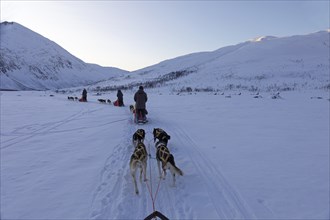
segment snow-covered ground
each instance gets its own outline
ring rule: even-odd
[[[185,172],[183,177],[178,177],[176,187],[171,186],[171,179],[169,175],[161,182],[155,205],[156,209],[171,219],[329,219],[329,92],[319,91],[286,92],[280,94],[282,99],[271,99],[270,94],[261,94],[263,98],[256,98],[247,92],[239,95],[203,93],[189,94],[170,94],[165,92],[147,91],[148,95],[149,124],[135,125],[128,107],[133,101],[133,92],[124,92],[124,101],[127,106],[122,108],[96,102],[98,98],[116,99],[114,93],[97,96],[89,93],[87,104],[68,100],[66,95],[47,92],[1,92],[1,219],[142,219],[153,212],[151,197],[145,183],[138,183],[140,195],[135,195],[128,164],[133,148],[131,141],[132,134],[139,128],[145,128],[147,135],[145,143],[152,157],[148,161],[148,182],[154,194],[159,183],[152,132],[152,128],[161,127],[170,134],[169,149],[173,153],[177,166]]]

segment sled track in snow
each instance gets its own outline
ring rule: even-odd
[[[174,127],[172,130],[176,132],[173,135],[184,148],[185,151],[196,169],[198,173],[202,178],[209,196],[218,215],[222,219],[255,219],[255,216],[246,203],[231,185],[227,182],[225,178],[221,173],[200,151],[197,145],[191,137],[182,129],[178,127]]]
[[[84,115],[99,111],[104,107],[99,107],[91,109],[83,109],[61,120],[50,122],[45,123],[40,125],[38,124],[32,124],[19,127],[14,130],[9,136],[17,136],[10,139],[1,142],[1,150],[11,147],[26,140],[34,137],[38,135],[42,135],[52,133],[59,133],[79,130],[90,129],[94,127],[82,127],[78,128],[68,129],[57,131],[51,131],[71,122],[81,119]],[[120,119],[101,124],[100,123],[97,127],[105,126],[109,124],[116,123],[122,121],[127,120],[126,118],[124,119]],[[28,130],[35,128],[33,131],[28,131]]]
[[[255,219],[255,216],[248,206],[238,193],[227,181],[218,169],[202,153],[194,140],[182,129],[175,125],[169,125],[165,123],[151,120],[146,124],[142,125],[138,125],[133,122],[132,117],[128,117],[127,123],[123,137],[122,142],[116,146],[105,162],[103,168],[100,172],[100,182],[94,193],[90,218],[93,219],[143,219],[153,212],[153,207],[150,193],[145,182],[140,183],[138,174],[138,180],[139,195],[135,195],[133,183],[129,168],[129,163],[130,157],[133,151],[132,138],[133,133],[139,128],[143,128],[146,132],[145,143],[148,153],[152,156],[148,158],[147,173],[148,182],[154,197],[158,183],[159,178],[152,132],[155,127],[163,127],[171,136],[169,147],[175,158],[185,158],[186,163],[192,164],[193,170],[185,170],[182,166],[182,161],[176,160],[179,167],[183,169],[183,172],[190,175],[177,178],[176,187],[171,186],[172,178],[169,171],[165,180],[161,180],[157,197],[155,201],[155,210],[159,211],[170,219],[192,219],[198,217],[198,207],[190,208],[191,203],[189,195],[192,193],[186,185],[187,183],[197,186],[190,180],[197,180],[202,184],[200,193],[204,192],[211,203],[210,210],[216,210],[211,216],[216,216],[217,219]],[[177,146],[173,146],[174,139]]]
[[[71,115],[70,116],[58,121],[54,122],[47,123],[43,125],[39,128],[31,132],[27,133],[17,133],[18,130],[25,130],[27,127],[32,126],[33,128],[33,125],[28,125],[15,129],[17,130],[12,133],[18,135],[20,136],[18,136],[1,142],[2,145],[1,150],[8,148],[28,139],[32,138],[38,135],[45,134],[49,133],[50,131],[70,122],[76,120],[80,118],[85,114],[87,114],[91,112],[91,110],[84,111],[82,110],[78,112]]]
[[[147,172],[149,180],[149,185],[152,181],[152,192],[154,196],[157,189],[158,184],[160,184],[158,193],[155,199],[155,210],[160,212],[170,219],[191,219],[192,217],[191,213],[184,206],[184,198],[175,195],[183,193],[184,188],[180,178],[177,178],[177,182],[176,187],[171,186],[172,182],[172,177],[169,171],[167,171],[166,180],[159,180],[159,175],[156,157],[156,153],[155,144],[153,140],[153,129],[159,126],[162,122],[156,121],[157,115],[153,115],[154,120],[150,120],[147,124],[140,126],[135,126],[133,133],[139,128],[143,128],[146,132],[146,138],[145,142],[148,153],[152,156],[148,160]],[[148,199],[149,207],[144,217],[147,216],[153,212],[151,198],[148,192],[146,191]],[[133,185],[131,182],[131,186],[133,189]]]
[[[131,135],[127,134],[133,134],[133,127],[130,119],[126,119],[127,123],[124,136],[121,143],[115,147],[113,151],[105,162],[104,166],[100,173],[100,182],[94,193],[90,218],[93,219],[143,219],[148,207],[146,194],[147,190],[145,184],[141,184],[138,179],[138,186],[140,191],[140,195],[136,196],[134,190],[129,168],[129,162],[133,149]],[[127,216],[127,210],[130,210],[131,215]]]
[[[139,182],[139,173],[137,177],[139,191],[139,195],[135,195],[132,179],[129,168],[129,161],[134,149],[132,143],[132,134],[139,128],[143,128],[146,132],[145,143],[148,153],[152,156],[148,158],[147,173],[148,183],[152,190],[154,196],[159,179],[157,164],[155,157],[155,151],[152,133],[154,126],[151,121],[143,125],[136,125],[130,117],[127,123],[126,133],[121,144],[117,145],[114,150],[105,162],[104,166],[100,173],[100,182],[94,193],[92,204],[92,208],[90,217],[93,219],[143,219],[153,212],[153,207],[150,193],[145,182]],[[181,207],[184,202],[182,198],[175,197],[175,190],[182,190],[181,187],[177,189],[169,186],[170,175],[167,175],[167,180],[161,180],[158,194],[155,203],[155,209],[161,212],[171,219],[190,219],[191,216],[187,216],[185,210]]]

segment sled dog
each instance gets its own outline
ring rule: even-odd
[[[156,156],[159,173],[159,177],[163,179],[165,179],[166,175],[166,170],[169,169],[172,175],[173,179],[173,186],[175,186],[175,180],[176,182],[175,176],[176,174],[179,175],[183,176],[183,172],[175,165],[174,157],[170,152],[168,148],[166,143],[162,141],[158,141],[155,146],[156,146]],[[160,163],[162,167],[163,173],[161,172]]]
[[[170,140],[170,135],[167,134],[163,129],[159,128],[154,128],[153,132],[154,140],[155,143],[157,138],[158,140],[164,142],[167,146],[168,140]]]
[[[131,113],[135,113],[135,107],[132,105],[130,105],[129,108]]]
[[[111,104],[111,100],[109,99],[107,99],[107,103]]]
[[[142,173],[144,176],[144,181],[147,181],[146,173],[147,163],[147,152],[144,143],[139,140],[138,139],[138,143],[137,143],[134,151],[130,159],[130,170],[133,180],[135,192],[137,194],[139,194],[139,191],[137,186],[136,177],[136,173],[137,169],[140,169],[140,182],[142,182]]]
[[[68,100],[75,100],[74,97],[68,96],[68,98],[67,96]]]
[[[101,103],[106,103],[106,100],[104,99],[99,99],[97,100]]]
[[[144,143],[145,135],[145,130],[143,129],[138,129],[133,135],[132,140],[133,146],[136,147],[137,143],[140,142]]]

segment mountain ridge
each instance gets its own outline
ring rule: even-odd
[[[247,41],[238,44],[220,48],[210,52],[199,52],[186,55],[163,61],[157,64],[132,72],[125,77],[121,78],[116,82],[106,82],[95,85],[98,88],[102,90],[121,88],[130,88],[143,84],[151,88],[160,87],[168,87],[173,91],[214,91],[235,90],[264,91],[284,91],[302,89],[330,89],[329,68],[330,61],[329,54],[329,31],[320,31],[310,34],[271,38],[267,40],[255,41]]]
[[[140,85],[144,85],[151,88],[158,87],[169,87],[170,90],[181,91],[187,88],[205,89],[219,91],[230,89],[245,90],[291,90],[304,88],[313,89],[330,89],[329,70],[330,59],[329,54],[329,30],[303,35],[296,35],[283,37],[265,36],[259,37],[240,43],[220,48],[213,51],[197,52],[162,61],[156,64],[131,72],[109,67],[102,67],[96,64],[88,64],[70,54],[71,59],[67,59],[65,48],[58,47],[56,43],[42,37],[45,46],[40,48],[25,49],[26,44],[33,44],[37,37],[24,41],[20,47],[15,46],[14,41],[4,41],[7,47],[3,47],[3,40],[1,40],[1,47],[2,53],[0,57],[1,85],[2,90],[6,84],[9,88],[16,86],[20,89],[56,89],[77,87],[89,85],[89,89],[106,91],[120,88],[127,89]],[[30,78],[24,78],[21,62],[29,66],[28,72],[35,77],[32,83]],[[49,66],[35,65],[40,60],[44,62],[50,61]],[[13,47],[25,59],[19,59],[18,55],[10,52]],[[44,60],[40,58],[50,52],[54,51],[51,56]],[[83,72],[83,77],[77,82],[77,72]],[[66,76],[58,73],[63,69],[67,69]],[[95,78],[95,72],[104,77]],[[5,79],[9,76],[7,70],[11,70],[9,80]],[[105,71],[114,72],[106,75]],[[87,72],[94,72],[93,76]],[[48,80],[49,84],[42,83]],[[3,30],[0,36],[4,36]],[[52,74],[46,74],[51,70]],[[72,71],[74,67],[76,72]]]
[[[74,56],[59,45],[37,33],[15,22],[2,22],[0,28],[1,42],[0,49],[1,47],[0,62],[1,82],[0,89],[27,90],[36,90],[59,89],[67,87],[87,85],[129,73],[127,71],[112,67],[103,67],[96,64],[89,64]]]

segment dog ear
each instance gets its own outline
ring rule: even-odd
[[[167,135],[168,139],[169,141],[170,139],[170,135]]]

